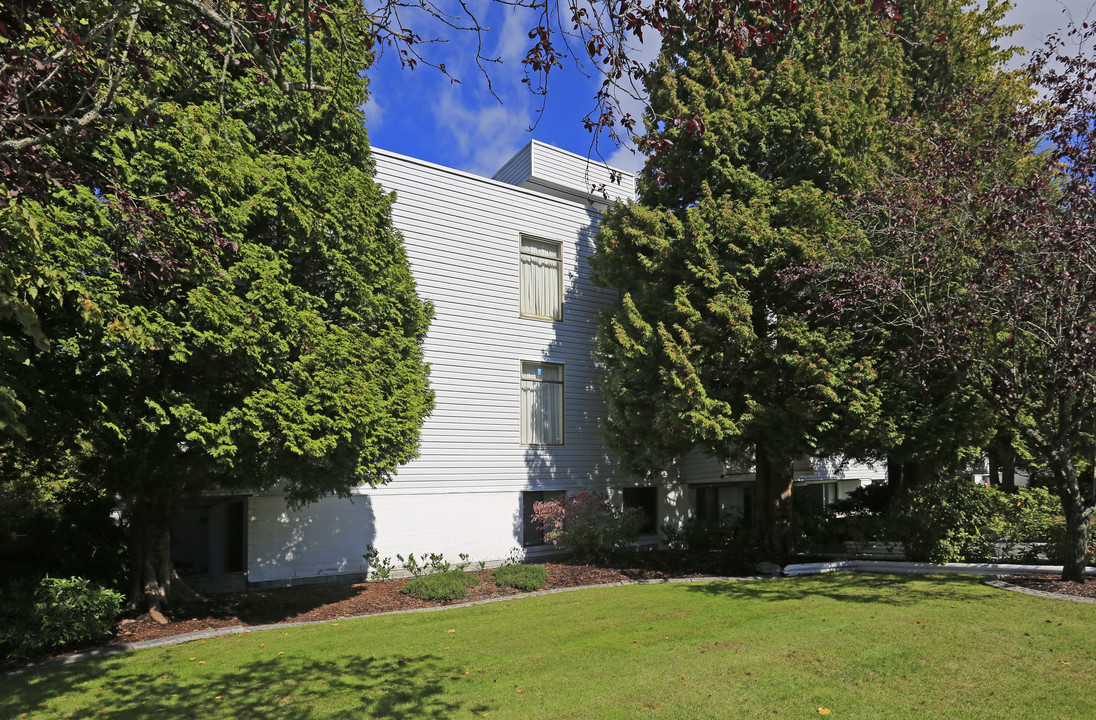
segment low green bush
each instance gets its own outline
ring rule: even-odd
[[[423,600],[438,601],[450,601],[465,597],[468,588],[479,585],[479,578],[472,574],[457,570],[452,570],[418,577],[410,581],[402,588],[401,592]]]
[[[27,592],[29,585],[20,590],[11,586],[5,588],[5,598],[0,609],[0,653],[8,657],[23,657],[103,639],[111,634],[116,617],[120,613],[123,597],[120,593],[100,586],[84,578],[46,578],[40,581],[32,596]]]
[[[493,577],[498,587],[511,587],[525,591],[534,591],[543,588],[546,584],[546,568],[541,565],[507,565],[493,570]]]

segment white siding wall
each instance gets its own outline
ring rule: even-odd
[[[330,499],[317,502],[298,511],[288,510],[282,496],[260,496],[249,498],[247,524],[248,581],[253,583],[287,579],[306,578],[364,571],[363,555],[373,533],[370,509],[367,503]]]
[[[616,292],[598,289],[589,282],[588,263],[600,214],[591,204],[490,180],[374,149],[378,183],[397,194],[392,220],[403,236],[420,296],[434,303],[435,317],[424,344],[437,406],[422,428],[420,457],[401,469],[388,487],[359,489],[352,500],[328,499],[297,512],[288,511],[281,496],[254,497],[248,503],[248,570],[251,583],[366,572],[363,555],[371,544],[384,555],[442,553],[453,563],[464,552],[474,561],[497,562],[520,551],[522,490],[590,488],[607,491],[638,484],[620,470],[600,438],[600,420],[605,411],[592,350],[598,313],[615,301]],[[520,444],[520,361],[560,362],[565,368],[564,405],[565,445],[528,448]],[[520,236],[524,234],[562,243],[564,306],[560,323],[519,316]],[[724,483],[749,479],[749,475],[727,475],[719,462],[693,451],[672,469],[659,493],[659,525],[681,521],[690,514],[691,495],[684,483]],[[562,180],[584,176],[586,159],[532,142],[498,176],[519,179],[528,164],[534,177]],[[856,481],[881,477],[883,469],[815,462],[802,478]],[[742,507],[742,488],[726,487],[719,496],[725,511]]]
[[[634,199],[635,193],[634,180],[631,174],[624,173],[621,183],[612,182],[610,168],[603,163],[558,148],[532,141],[532,168],[531,177],[526,183],[561,188],[573,188],[581,193],[589,194],[592,186],[604,185],[610,201],[620,200],[625,201]]]
[[[633,200],[635,196],[635,180],[631,173],[620,173],[620,182],[612,181],[613,171],[604,163],[533,140],[512,157],[492,178],[501,182],[587,203],[593,202],[603,206],[608,202]],[[599,187],[597,192],[591,192],[594,187]],[[604,185],[604,196],[600,187]]]
[[[528,179],[532,173],[533,160],[532,162],[533,143],[529,142],[496,172],[492,179],[511,185],[520,186]]]
[[[594,207],[578,199],[564,199],[374,149],[378,183],[397,194],[392,221],[402,233],[420,296],[434,303],[435,316],[424,345],[437,405],[422,428],[420,457],[400,469],[388,487],[357,489],[353,501],[329,499],[295,512],[287,511],[281,497],[254,497],[249,504],[248,570],[251,583],[366,571],[362,556],[372,544],[382,555],[443,553],[451,563],[464,552],[474,561],[497,562],[520,550],[522,490],[595,488],[603,491],[637,483],[621,472],[600,438],[600,419],[605,412],[592,350],[598,313],[614,301],[617,293],[596,288],[589,281],[588,261],[600,215]],[[526,447],[520,444],[520,365],[523,359],[564,364],[564,446]],[[563,245],[563,321],[553,322],[519,316],[520,237],[523,233]],[[503,174],[520,176],[521,153]]]
[[[595,288],[589,281],[588,264],[599,214],[587,205],[567,201],[376,150],[377,181],[398,195],[393,211],[394,224],[402,231],[420,296],[433,302],[436,315],[425,344],[437,406],[422,428],[421,457],[402,469],[384,493],[463,492],[540,488],[601,487],[625,481],[601,441],[599,421],[605,411],[592,352],[598,312],[612,303],[616,293]],[[520,443],[520,362],[524,360],[556,362],[565,365],[564,409],[565,445],[524,448]],[[563,243],[564,320],[558,323],[519,316],[519,245],[521,233]]]
[[[248,581],[254,583],[366,572],[368,568],[363,556],[371,544],[396,563],[396,555],[442,553],[447,561],[458,563],[461,552],[495,566],[520,550],[520,492],[387,494],[383,488],[349,499],[328,498],[296,512],[287,510],[283,498],[273,496],[252,498],[249,504]]]

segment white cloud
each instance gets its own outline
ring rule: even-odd
[[[366,127],[373,129],[378,129],[382,127],[385,113],[385,108],[380,102],[375,94],[371,93],[362,108],[366,118]]]
[[[528,124],[528,114],[525,109],[513,110],[497,103],[489,104],[465,100],[460,92],[447,92],[441,94],[433,105],[432,110],[437,129],[437,141],[441,143],[452,143],[456,155],[459,159],[456,165],[459,169],[478,174],[490,176],[527,141],[524,131]]]

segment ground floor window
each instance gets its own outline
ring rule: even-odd
[[[717,524],[721,521],[721,506],[719,498],[719,488],[715,486],[694,487],[694,503],[695,517],[699,521]]]
[[[534,503],[552,500],[558,500],[564,497],[565,491],[528,491],[522,492],[522,536],[521,540],[523,547],[533,547],[545,545],[542,525],[533,520]]]
[[[658,500],[656,487],[632,487],[623,489],[623,505],[625,509],[638,509],[643,515],[644,519],[639,531],[639,535],[655,535],[658,530]]]
[[[837,499],[837,482],[825,482],[800,485],[795,487],[796,498],[818,512],[822,512]]]

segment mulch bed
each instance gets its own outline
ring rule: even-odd
[[[121,620],[115,634],[99,647],[119,646],[202,630],[236,626],[250,626],[294,622],[320,621],[403,610],[444,606],[452,603],[423,601],[400,592],[408,579],[347,585],[325,585],[208,596],[207,601],[180,604],[166,611],[169,622],[163,625],[155,623],[146,615]],[[756,574],[752,563],[721,553],[690,554],[657,551],[623,554],[607,567],[569,563],[547,563],[547,590],[627,581],[716,576],[744,576]],[[1083,584],[1067,582],[1050,575],[1006,576],[1005,582],[1043,591],[1086,597],[1096,597],[1096,581]],[[488,571],[477,573],[481,581],[460,603],[518,595],[521,591],[496,586]],[[0,670],[13,669],[21,664],[0,661]]]
[[[1004,582],[1034,590],[1038,590],[1057,594],[1096,599],[1096,579],[1083,583],[1062,580],[1060,576],[1048,574],[1037,574],[1035,575],[1013,575],[1000,577]]]

